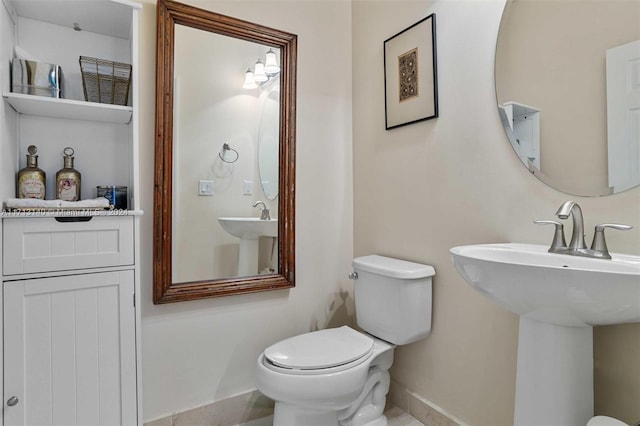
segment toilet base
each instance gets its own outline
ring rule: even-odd
[[[340,426],[387,426],[387,421],[383,413],[386,403],[386,396],[388,392],[390,384],[390,376],[388,370],[390,363],[382,361],[380,365],[371,367],[369,371],[367,380],[360,395],[352,405],[338,415]]]
[[[301,425],[310,426],[339,426],[337,416],[337,412],[333,411],[318,411],[277,401],[274,408],[274,417],[273,426],[297,426]]]
[[[276,402],[274,409],[273,426],[344,426],[337,418],[337,412],[334,411],[330,412],[317,411],[295,406],[281,402]],[[382,415],[381,416],[367,423],[359,423],[360,426],[388,426],[388,422],[386,416]]]
[[[386,416],[385,417],[384,415],[379,418],[363,425],[364,426],[388,426],[388,422]]]

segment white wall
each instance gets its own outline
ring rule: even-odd
[[[350,282],[346,279],[352,257],[353,214],[352,210],[351,81],[351,4],[346,1],[314,2],[279,1],[184,1],[199,7],[284,30],[298,35],[298,76],[296,206],[296,288],[288,290],[156,306],[152,304],[152,216],[155,79],[155,0],[147,0],[143,2],[140,42],[141,114],[140,121],[142,205],[146,213],[142,220],[143,361],[144,420],[148,421],[254,389],[253,367],[260,352],[271,343],[295,334],[347,321],[344,298],[351,307]]]
[[[592,237],[594,224],[610,221],[634,225],[634,231],[607,234],[610,250],[640,254],[640,188],[605,198],[571,197],[545,186],[527,171],[512,150],[502,128],[496,106],[493,75],[495,44],[504,0],[360,1],[353,2],[354,236],[354,255],[378,253],[431,264],[435,267],[432,333],[425,340],[397,349],[391,377],[471,425],[512,425],[514,398],[518,319],[468,287],[453,268],[448,249],[456,245],[510,241],[550,244],[553,230],[538,227],[531,222],[536,219],[551,219],[561,202],[574,198],[583,206],[588,240]],[[440,118],[388,131],[384,130],[383,41],[434,11],[437,19],[438,77]],[[628,387],[619,391],[629,393],[632,387],[640,387],[640,378],[624,382]],[[634,343],[635,350],[628,351],[628,362],[638,349]]]

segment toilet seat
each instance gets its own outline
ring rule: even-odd
[[[365,361],[372,355],[374,343],[373,339],[346,326],[322,330],[291,337],[266,348],[264,352],[264,365],[272,370],[287,374],[326,374],[351,368]]]

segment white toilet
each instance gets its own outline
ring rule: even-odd
[[[392,364],[394,345],[403,345],[425,338],[431,330],[432,292],[432,278],[435,274],[435,269],[431,266],[375,255],[354,258],[353,264],[354,292],[357,324],[366,332],[359,332],[346,326],[312,332],[286,339],[269,347],[259,356],[255,375],[257,387],[262,393],[275,401],[274,426],[387,426],[387,421],[383,413],[390,380],[388,370]]]
[[[628,426],[627,424],[619,420],[606,416],[595,416],[589,420],[586,426]]]

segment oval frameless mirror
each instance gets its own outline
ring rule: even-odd
[[[601,196],[620,192],[640,185],[640,133],[637,129],[640,122],[640,74],[628,58],[640,58],[640,2],[628,1],[615,2],[582,0],[566,1],[508,0],[502,17],[496,50],[495,79],[498,108],[510,144],[528,170],[546,184],[565,193],[582,196]],[[635,91],[626,91],[635,85]]]
[[[259,172],[261,183],[264,193],[268,199],[273,200],[278,196],[278,149],[279,145],[278,141],[279,119],[279,98],[280,96],[279,85],[276,81],[275,84],[266,91],[263,97],[262,111],[259,128],[258,139],[258,154]]]

